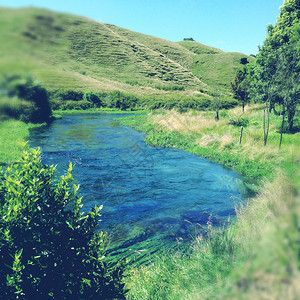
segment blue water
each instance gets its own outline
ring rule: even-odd
[[[237,173],[218,164],[181,150],[154,148],[149,146],[144,143],[145,134],[128,127],[122,126],[116,118],[125,116],[118,114],[88,114],[84,115],[67,116],[55,121],[48,127],[31,131],[30,146],[41,148],[43,161],[48,164],[57,164],[60,172],[66,170],[70,161],[75,165],[73,175],[80,187],[80,193],[83,197],[84,210],[88,210],[95,205],[103,204],[101,228],[111,234],[112,240],[121,249],[150,250],[154,253],[158,248],[180,242],[189,241],[198,229],[210,222],[217,224],[221,221],[235,215],[235,207],[247,198],[247,192],[242,178]]]

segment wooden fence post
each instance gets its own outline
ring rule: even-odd
[[[243,131],[243,126],[241,126],[240,136],[239,143],[240,144],[241,144]]]

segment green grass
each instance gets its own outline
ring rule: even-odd
[[[151,257],[149,265],[131,269],[128,274],[128,287],[130,290],[129,299],[185,299],[196,290],[200,291],[214,285],[229,274],[233,266],[233,258],[236,250],[233,246],[233,232],[221,228],[217,231],[208,226],[207,230],[207,234],[205,238],[198,236],[194,241],[190,249],[186,253],[182,253],[174,251],[157,256]],[[199,299],[203,298],[202,294]]]
[[[0,37],[1,65],[0,76],[9,72],[14,73],[31,73],[38,79],[42,81],[48,90],[74,90],[86,92],[111,92],[115,90],[140,97],[162,97],[166,96],[176,98],[184,96],[204,95],[198,91],[211,91],[222,86],[222,91],[230,94],[230,86],[228,82],[233,80],[235,70],[241,67],[239,60],[240,55],[233,59],[237,55],[217,50],[218,60],[214,53],[205,54],[201,59],[205,62],[206,70],[200,70],[195,61],[200,54],[196,54],[194,49],[187,46],[187,42],[177,43],[135,32],[112,25],[102,23],[78,16],[53,12],[36,8],[11,9],[1,7],[0,12]]]
[[[178,43],[188,49],[195,54],[193,57],[193,62],[191,66],[191,70],[193,74],[197,76],[200,80],[208,84],[208,86],[213,88],[212,91],[216,89],[226,94],[226,93],[230,92],[231,83],[237,72],[241,67],[240,60],[241,62],[241,58],[247,58],[249,62],[253,60],[253,58],[244,54],[240,53],[227,53],[219,49],[207,46],[203,44],[193,41],[182,41]]]
[[[26,124],[23,122],[11,119],[11,120],[4,121],[0,122],[0,165],[6,165],[10,164],[19,159],[24,148],[23,144],[28,140],[29,134],[30,129],[38,126],[42,126],[40,123],[39,125],[33,124]]]

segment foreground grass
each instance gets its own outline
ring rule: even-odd
[[[181,114],[174,112],[161,112],[146,116],[134,116],[123,119],[122,123],[147,132],[146,142],[151,145],[161,147],[173,147],[183,149],[218,162],[235,169],[259,186],[259,194],[243,208],[237,210],[237,221],[228,227],[215,230],[208,224],[205,235],[196,237],[189,253],[181,254],[177,252],[169,253],[164,256],[150,258],[148,266],[131,269],[126,283],[130,291],[128,299],[299,299],[300,293],[298,282],[300,278],[300,269],[299,256],[300,252],[299,233],[300,224],[299,173],[299,154],[300,134],[284,134],[282,146],[279,150],[279,138],[280,119],[272,115],[268,144],[263,148],[262,111],[259,107],[248,107],[243,115],[239,109],[221,112],[221,120],[215,121],[211,112],[192,112]],[[241,145],[239,141],[241,124],[244,124],[244,133]]]

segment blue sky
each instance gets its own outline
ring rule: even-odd
[[[0,0],[0,6],[17,7],[30,5],[48,8],[57,11],[61,11],[86,16],[95,20],[112,24],[142,33],[151,35],[173,41],[179,41],[190,36],[195,40],[210,46],[216,47],[228,52],[241,52],[247,54],[256,54],[258,50],[258,45],[262,44],[266,34],[266,28],[268,24],[275,24],[279,11],[279,7],[283,5],[283,0],[102,0],[18,0],[4,1]]]

